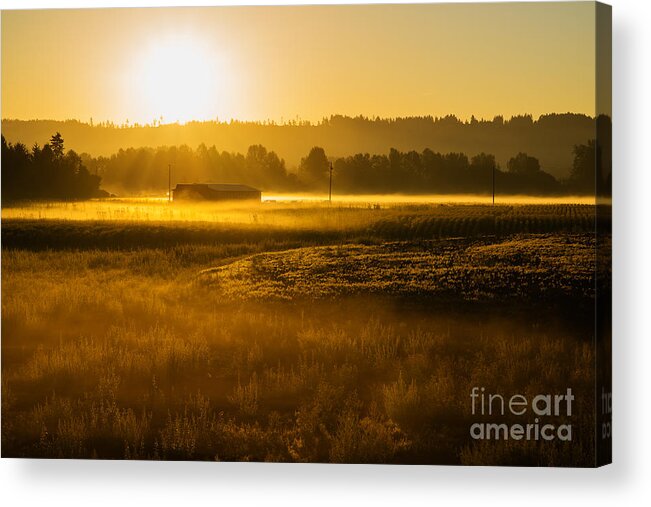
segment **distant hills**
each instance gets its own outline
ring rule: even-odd
[[[359,153],[388,153],[391,147],[403,152],[414,150],[420,152],[427,148],[435,152],[447,153],[458,152],[473,156],[482,152],[494,154],[498,164],[504,169],[508,160],[521,151],[538,159],[542,169],[558,178],[567,178],[573,163],[573,147],[595,138],[595,119],[581,114],[545,114],[536,120],[529,115],[516,116],[506,120],[499,116],[490,121],[478,120],[462,121],[453,116],[438,118],[428,116],[388,119],[358,117],[332,116],[316,124],[297,122],[278,124],[267,122],[191,122],[186,124],[136,125],[91,124],[72,120],[64,121],[42,120],[2,120],[2,133],[9,143],[21,142],[29,148],[35,143],[42,145],[48,141],[54,132],[60,132],[65,140],[67,148],[94,156],[107,156],[128,148],[188,145],[193,148],[203,144],[228,152],[246,153],[249,146],[261,144],[285,160],[288,168],[296,167],[313,146],[321,146],[329,157],[343,157]]]

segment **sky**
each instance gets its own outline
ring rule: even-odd
[[[334,114],[392,117],[454,114],[463,119],[515,115],[571,112],[595,114],[595,18],[593,2],[537,3],[178,8],[99,9],[2,11],[2,118],[33,119],[69,119],[139,123],[221,119],[289,121],[295,119],[316,121]]]

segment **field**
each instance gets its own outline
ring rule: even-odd
[[[255,207],[185,206],[143,200],[132,202],[55,203],[17,206],[2,209],[2,456],[94,458],[555,465],[590,465],[593,446],[593,318],[595,274],[595,207],[587,204],[456,204],[351,202],[335,203],[275,201]],[[474,442],[468,437],[470,389],[482,385],[492,392],[533,394],[561,392],[572,385],[577,399],[574,442]]]

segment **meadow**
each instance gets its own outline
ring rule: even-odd
[[[362,201],[333,203],[276,201],[254,206],[189,206],[143,201],[29,204],[2,209],[2,455],[19,457],[232,460],[306,462],[590,465],[594,444],[593,383],[595,206],[587,204],[446,204]],[[494,392],[533,394],[562,391],[573,385],[577,400],[574,442],[474,442],[468,437],[470,389],[482,385]],[[599,220],[610,221],[606,211]]]

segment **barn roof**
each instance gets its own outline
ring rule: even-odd
[[[205,187],[215,191],[228,192],[241,192],[245,191],[252,192],[260,192],[260,190],[254,188],[246,185],[238,184],[200,184],[194,183],[192,184],[178,184],[177,187]]]

